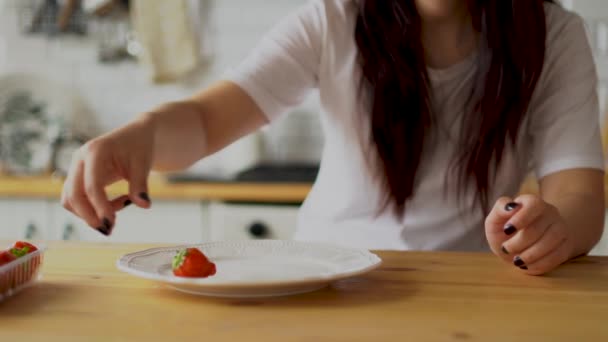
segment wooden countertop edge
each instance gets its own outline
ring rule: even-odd
[[[289,203],[302,202],[311,190],[313,184],[307,183],[216,183],[212,182],[190,183],[171,183],[159,176],[152,176],[149,182],[149,191],[152,199],[169,200],[182,200],[187,201],[200,200],[268,202]],[[0,176],[0,198],[41,198],[56,199],[60,197],[63,185],[63,179],[55,178],[49,176],[35,177],[14,177]],[[127,183],[120,182],[107,188],[108,196],[115,197],[127,193]],[[538,194],[538,185],[535,179],[528,178],[521,187],[520,193]],[[606,201],[608,204],[608,186],[605,185],[607,197]]]
[[[304,183],[170,183],[159,177],[152,177],[149,182],[149,193],[153,200],[201,200],[271,202],[302,202],[310,191],[312,184]],[[63,186],[63,179],[48,177],[0,177],[0,197],[9,198],[42,198],[55,199],[60,197]],[[107,188],[108,197],[116,197],[128,193],[128,185],[124,182],[120,182]]]

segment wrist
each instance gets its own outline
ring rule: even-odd
[[[146,112],[137,116],[136,120],[133,123],[133,124],[143,128],[151,132],[152,132],[156,133],[157,123],[156,124],[157,118],[155,117],[159,116],[154,112]]]
[[[567,227],[569,234],[568,238],[569,252],[569,260],[575,258],[588,254],[591,249],[596,245],[599,240],[599,237],[590,239],[582,234],[577,234],[568,224]]]
[[[559,216],[558,220],[564,228],[567,239],[568,255],[569,259],[575,258],[587,254],[599,241],[603,232],[605,211],[603,201],[599,204],[597,199],[583,194],[562,194],[558,200],[554,202]],[[585,203],[584,207],[581,203]]]

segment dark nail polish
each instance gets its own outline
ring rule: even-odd
[[[103,218],[102,222],[105,228],[109,231],[111,231],[112,227],[112,224],[110,220],[106,218]]]
[[[513,261],[514,265],[521,268],[521,267],[525,267],[525,262],[518,256],[516,256]]]
[[[132,204],[132,201],[129,199],[127,199],[124,203],[124,207],[126,207]]]
[[[148,194],[144,192],[143,192],[139,194],[139,197],[147,202],[150,202],[150,198]]]
[[[102,226],[97,228],[96,228],[100,233],[106,236],[109,236],[110,234],[110,233],[109,229],[104,226]]]
[[[516,227],[511,224],[507,224],[503,229],[505,234],[509,236],[513,234],[517,231]]]
[[[523,270],[528,270],[528,267],[526,266],[520,266],[522,267],[518,267]]]
[[[509,254],[508,250],[503,246],[501,248],[503,253],[505,254]]]
[[[519,205],[519,204],[514,202],[510,202],[505,206],[505,210],[508,212],[512,211],[518,207]]]

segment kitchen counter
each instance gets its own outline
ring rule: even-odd
[[[169,182],[163,177],[158,175],[150,177],[149,188],[152,199],[177,200],[207,200],[228,201],[296,203],[303,202],[313,186],[309,183],[247,183],[195,182],[175,183]],[[63,183],[62,179],[47,176],[37,177],[12,177],[0,175],[0,198],[14,197],[23,198],[59,198],[61,194]],[[110,197],[118,196],[127,193],[128,186],[124,181],[110,186],[107,190]],[[538,185],[535,179],[528,178],[521,187],[520,193],[538,194]],[[607,172],[605,185],[606,191],[606,203],[608,207],[608,174]]]
[[[608,341],[608,326],[605,321],[608,310],[608,258],[584,257],[569,263],[549,276],[541,277],[526,276],[489,254],[378,252],[384,260],[382,267],[362,277],[336,283],[328,288],[312,293],[290,297],[249,301],[212,299],[181,294],[120,272],[114,266],[119,255],[152,246],[57,243],[50,246],[43,266],[44,278],[35,285],[0,305],[0,341],[154,341],[177,340],[238,341],[316,341],[320,340],[365,341],[588,341]]]
[[[310,190],[312,184],[302,183],[287,184],[279,183],[272,184],[268,183],[171,183],[159,176],[151,176],[149,183],[149,191],[153,201],[157,199],[164,200],[207,200],[230,201],[259,202],[302,202]],[[63,179],[48,177],[14,177],[0,176],[0,197],[39,198],[60,198],[63,184]],[[111,186],[107,190],[110,198],[128,193],[128,186],[124,181]]]

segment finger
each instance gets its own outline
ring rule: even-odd
[[[71,174],[71,183],[69,192],[67,196],[69,205],[72,209],[73,213],[82,219],[90,226],[97,229],[103,225],[89,201],[84,190],[84,166],[82,161],[78,161],[73,170],[74,170]]]
[[[520,206],[519,204],[514,202],[510,197],[501,197],[496,201],[494,206],[489,214],[486,219],[486,227],[490,226],[490,227],[494,228],[499,227],[501,232],[504,225],[517,211]]]
[[[530,195],[524,195],[517,198],[515,202],[519,203],[522,207],[508,221],[503,228],[505,234],[508,236],[515,234],[518,230],[522,230],[530,227],[535,220],[542,214],[546,206],[545,202],[536,196]]]
[[[65,186],[62,192],[60,202],[63,208],[73,213],[74,213],[74,210],[71,204],[67,193],[67,188],[66,190]]]
[[[70,202],[70,197],[73,191],[74,185],[74,178],[80,170],[78,168],[79,164],[79,160],[76,153],[72,157],[67,175],[62,187],[61,200],[61,205],[67,210],[74,213],[74,209]]]
[[[112,200],[111,201],[111,205],[114,211],[117,212],[127,207],[132,204],[132,202],[129,197],[128,195],[123,195],[119,197]]]
[[[542,215],[526,229],[520,230],[514,235],[502,244],[502,252],[506,255],[518,255],[538,242],[550,226],[553,220],[551,215]]]
[[[133,203],[139,207],[144,208],[150,208],[151,204],[151,200],[149,196],[147,180],[148,176],[149,170],[144,163],[139,162],[135,162],[131,167],[128,177],[129,187],[129,197]]]
[[[527,265],[527,269],[523,269],[526,274],[533,275],[540,275],[544,274],[553,270],[568,260],[568,250],[565,241],[562,241],[560,245],[559,245],[550,252],[535,262]]]
[[[84,166],[84,190],[99,219],[102,221],[102,225],[110,231],[114,225],[115,213],[105,191],[104,174],[110,174],[110,171],[103,165],[101,165],[95,157],[88,157]]]
[[[520,206],[508,197],[502,197],[496,201],[493,208],[486,218],[485,223],[485,231],[488,242],[491,249],[496,255],[501,256],[501,246],[509,237],[503,232],[503,228],[506,222],[518,211]]]
[[[534,244],[514,257],[514,263],[519,263],[515,266],[520,266],[531,265],[537,262],[556,249],[565,241],[566,235],[559,230],[554,225],[548,228],[539,240]]]

